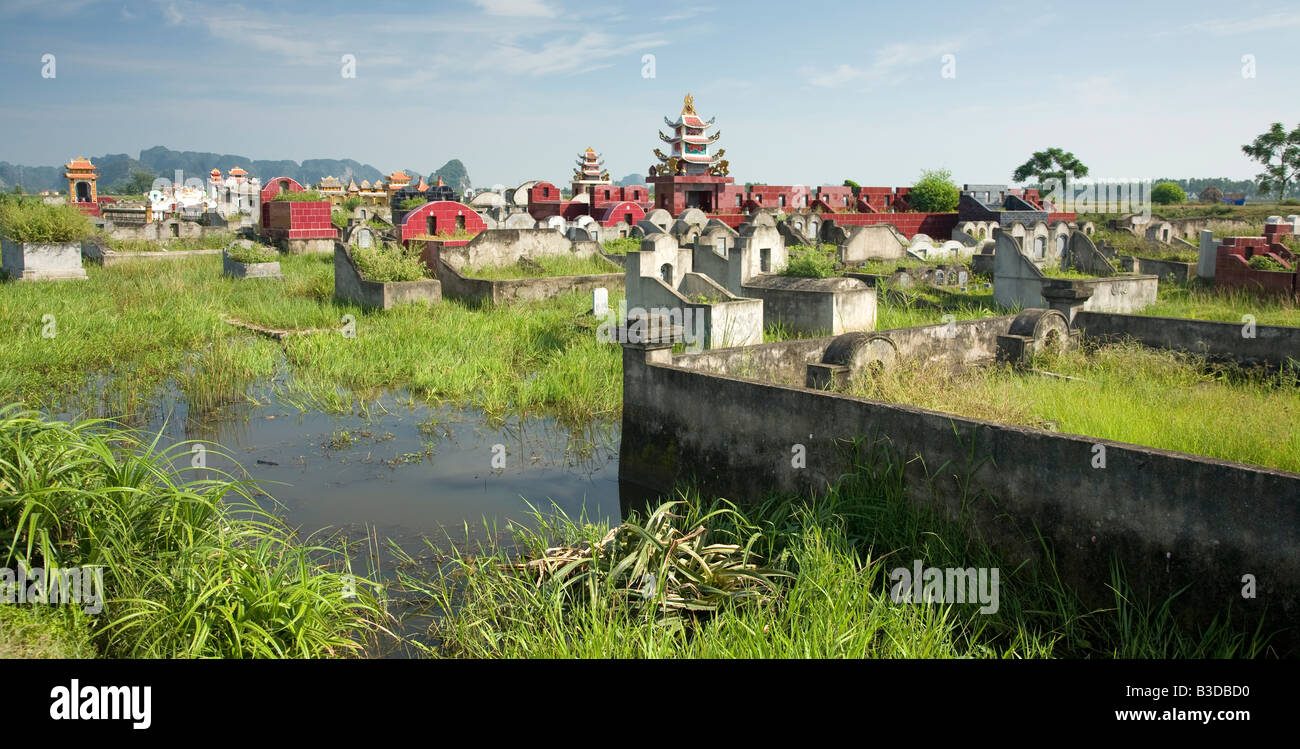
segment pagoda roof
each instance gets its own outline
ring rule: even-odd
[[[248,173],[240,167],[237,166],[229,170],[228,175],[233,176],[243,176]]]
[[[362,189],[368,189],[372,186],[368,180],[363,180],[360,185],[361,190]]]
[[[420,192],[428,191],[429,187],[422,176],[416,189]]]
[[[65,168],[71,170],[78,170],[95,169],[94,165],[85,157],[78,157],[74,159],[71,159]]]
[[[318,187],[342,187],[341,182],[339,179],[332,176],[327,176],[321,180]]]
[[[389,175],[389,179],[390,183],[405,182],[409,182],[411,178],[403,172],[398,171]]]

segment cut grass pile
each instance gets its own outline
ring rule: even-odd
[[[1295,370],[1281,373],[1246,371],[1230,365],[1210,365],[1194,355],[1151,349],[1135,344],[1113,344],[1094,349],[1061,352],[1035,361],[1035,369],[1078,379],[1067,379],[991,366],[954,374],[939,365],[907,363],[871,378],[860,378],[850,388],[854,395],[1003,423],[1038,427],[1292,471],[1300,471],[1300,391]]]
[[[0,284],[0,335],[4,336],[4,356],[0,358],[0,399],[56,412],[65,409],[129,418],[142,412],[165,386],[174,382],[185,402],[199,413],[231,401],[252,400],[255,386],[275,376],[292,401],[327,411],[351,411],[355,403],[385,389],[408,389],[415,397],[479,408],[493,417],[538,411],[571,423],[617,417],[621,411],[621,353],[619,347],[598,343],[588,294],[564,294],[544,301],[475,310],[451,299],[435,305],[405,305],[386,312],[334,302],[331,256],[290,255],[280,258],[284,284],[234,284],[220,277],[220,256],[185,257],[164,263],[139,263],[87,268],[90,280],[73,284]],[[275,330],[339,329],[346,314],[355,317],[355,338],[329,332],[274,341],[224,323],[223,315]],[[46,314],[54,316],[54,337],[44,337]],[[610,296],[615,308],[620,294]]]
[[[436,656],[484,658],[868,658],[1221,657],[1260,655],[1268,639],[1215,624],[1200,632],[1185,633],[1172,624],[1177,602],[1153,603],[1132,595],[1117,569],[1111,577],[1116,592],[1114,608],[1089,612],[1044,564],[1005,564],[983,542],[959,532],[958,526],[905,500],[902,475],[893,462],[873,462],[876,468],[861,467],[820,499],[775,497],[742,512],[723,500],[707,500],[690,491],[652,511],[635,515],[616,528],[557,513],[538,513],[531,530],[516,528],[509,546],[495,545],[458,549],[441,574],[401,574],[401,586],[431,600],[426,652]],[[978,603],[940,605],[893,599],[891,570],[911,567],[915,559],[935,568],[999,568],[998,610],[982,614]]]
[[[621,273],[620,268],[598,255],[582,257],[560,256],[547,256],[530,259],[524,258],[513,264],[462,268],[460,272],[464,277],[488,280],[502,280]]]
[[[5,567],[50,568],[102,567],[104,598],[99,612],[90,601],[41,609],[37,623],[7,613],[0,617],[0,628],[18,633],[20,654],[88,655],[88,644],[105,657],[321,657],[360,654],[368,638],[385,630],[387,616],[371,582],[352,573],[343,549],[300,542],[286,526],[254,504],[250,487],[212,470],[190,468],[191,446],[183,443],[164,450],[147,437],[100,422],[64,423],[8,407],[0,411],[0,485],[7,488],[0,502],[0,553]]]

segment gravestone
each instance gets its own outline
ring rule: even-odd
[[[364,227],[357,232],[357,247],[367,249],[372,246],[372,237],[370,229]]]
[[[608,288],[600,287],[593,289],[592,314],[597,317],[603,317],[607,315],[609,311],[608,298]]]
[[[957,283],[962,286],[965,287],[969,279],[969,275],[968,272],[963,270],[958,273],[957,278]],[[962,291],[965,291],[964,287]]]

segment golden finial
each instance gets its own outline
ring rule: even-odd
[[[698,116],[693,105],[693,98],[691,94],[687,93],[684,98],[684,107],[681,113],[683,116],[690,115]]]

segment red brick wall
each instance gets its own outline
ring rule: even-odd
[[[263,234],[270,239],[300,239],[335,238],[339,235],[330,220],[330,203],[326,201],[272,201],[263,203]]]
[[[456,217],[463,217],[465,231],[475,234],[484,230],[486,225],[482,217],[466,204],[452,201],[434,201],[423,205],[407,214],[401,227],[401,240],[405,243],[414,237],[428,233],[428,217],[433,216],[436,221],[436,230],[438,234],[448,234],[456,232]]]
[[[625,201],[607,206],[604,210],[600,221],[602,225],[609,226],[622,222],[627,215],[631,214],[631,226],[645,218],[646,212],[639,203],[631,201]]]

